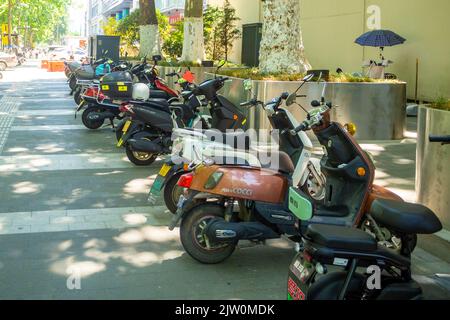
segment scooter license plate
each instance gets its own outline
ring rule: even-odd
[[[119,147],[121,147],[123,144],[124,143],[123,138],[128,130],[132,122],[129,120],[127,120],[122,130],[123,133],[122,136],[118,142],[116,146]]]
[[[168,173],[172,167],[166,164],[164,164],[160,170],[158,174],[159,175],[163,177],[165,177]]]
[[[310,282],[312,278],[315,273],[315,268],[314,264],[307,261],[303,258],[303,254],[301,253],[294,258],[289,268],[288,287],[288,300],[305,300],[309,288]]]
[[[164,184],[165,178],[164,176],[158,175],[153,184],[149,193],[148,198],[148,202],[154,204],[160,195]]]
[[[131,121],[129,120],[127,121],[126,122],[122,130],[124,134],[127,132],[131,124]]]
[[[83,99],[78,106],[76,112],[79,112],[82,108],[83,107],[85,102],[84,101]]]

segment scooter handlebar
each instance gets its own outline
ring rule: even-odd
[[[445,136],[441,136],[431,135],[429,137],[429,142],[434,143],[450,144],[450,135]]]

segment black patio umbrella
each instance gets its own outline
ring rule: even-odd
[[[384,47],[393,46],[402,44],[407,40],[402,37],[394,32],[389,30],[372,30],[362,35],[355,40],[355,43],[360,44],[358,45],[364,46],[379,47],[383,52]],[[382,55],[380,56],[384,59]]]

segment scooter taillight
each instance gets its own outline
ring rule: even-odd
[[[98,100],[103,101],[106,97],[101,91],[98,93]]]
[[[193,173],[189,173],[181,176],[177,183],[178,186],[185,188],[190,188],[192,184],[194,175]]]
[[[97,95],[98,89],[92,88],[87,88],[84,94],[86,96],[91,97],[95,97]]]
[[[134,113],[132,109],[131,105],[126,104],[122,104],[119,108],[119,111],[122,112]]]

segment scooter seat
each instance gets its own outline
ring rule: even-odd
[[[307,239],[310,239],[313,243],[332,249],[342,249],[354,251],[373,251],[377,250],[377,244],[376,239],[369,234],[359,229],[341,226],[318,224],[310,224],[305,234]]]
[[[384,226],[404,234],[431,234],[440,231],[442,228],[442,224],[433,212],[428,208],[422,205],[391,200],[377,199],[371,204],[370,212],[373,218],[379,223]]]
[[[281,173],[285,173],[290,174],[294,172],[295,168],[293,163],[288,154],[284,152],[275,152],[271,153],[254,151],[256,153],[257,158],[261,160],[261,168],[275,170],[277,170]],[[220,165],[229,165],[231,166],[236,165],[238,166],[249,165],[246,159],[236,156],[225,156],[223,157],[214,157],[215,164]],[[278,164],[269,160],[274,159],[278,159]]]
[[[205,133],[209,140],[227,145],[235,149],[242,150],[250,150],[250,136],[247,132],[243,131],[225,132],[221,132],[217,130],[207,130],[203,133]]]
[[[162,90],[155,89],[151,89],[150,92],[150,98],[155,99],[162,99],[167,100],[169,98],[169,94],[166,92]]]
[[[167,101],[168,100],[160,99],[150,99],[146,101],[130,101],[131,104],[142,107],[146,108],[147,107],[152,108],[156,108],[166,112],[170,113],[169,104]]]

